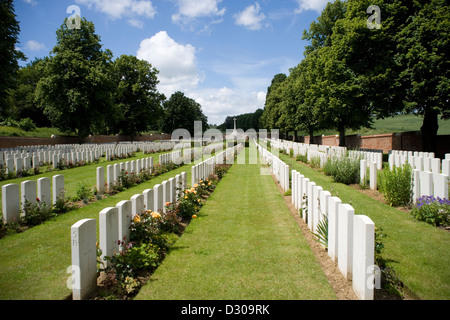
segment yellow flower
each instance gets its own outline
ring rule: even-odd
[[[187,195],[186,197],[185,195],[184,199],[188,199]]]
[[[192,192],[195,194],[197,194],[197,191]]]
[[[152,217],[156,219],[157,218],[161,218],[161,217],[160,213],[156,212],[152,212]]]
[[[134,220],[135,223],[137,223],[141,221],[140,216],[139,215],[135,215],[133,220]]]
[[[210,186],[211,185],[211,181],[207,184]]]
[[[194,214],[192,217],[193,219],[197,218],[197,215]]]
[[[199,204],[201,201],[199,198],[198,200]]]
[[[194,188],[197,188],[198,186],[198,184],[194,184]]]
[[[171,203],[170,202],[166,202],[165,205],[165,206],[169,206]]]

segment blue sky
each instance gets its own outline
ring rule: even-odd
[[[239,0],[49,0],[14,0],[15,11],[21,29],[18,46],[28,58],[28,62],[37,57],[48,56],[56,43],[56,31],[73,12],[67,12],[69,5],[79,6],[81,16],[94,23],[104,49],[110,49],[116,58],[123,54],[133,55],[148,61],[160,71],[158,90],[169,98],[175,91],[181,91],[201,104],[210,124],[220,124],[229,116],[251,112],[264,107],[266,90],[275,74],[280,73],[289,74],[289,68],[296,66],[302,59],[304,47],[307,43],[301,39],[303,30],[308,29],[311,22],[317,19],[328,0],[261,0],[257,1]]]

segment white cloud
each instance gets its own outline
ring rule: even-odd
[[[107,14],[110,18],[115,19],[119,19],[124,16],[130,18],[137,16],[140,16],[148,18],[152,18],[157,14],[156,10],[153,6],[151,1],[147,0],[76,0],[76,3],[86,5],[89,9],[93,8],[97,11]]]
[[[143,29],[144,24],[141,20],[133,18],[131,19],[130,20],[129,18],[128,23],[131,25],[140,29]]]
[[[38,51],[46,49],[46,48],[45,44],[37,42],[38,41],[31,40],[27,42],[25,46],[25,49],[32,51]]]
[[[262,22],[267,17],[261,11],[260,5],[256,1],[255,5],[251,5],[238,14],[234,15],[235,20],[235,24],[238,25],[243,26],[251,30],[260,30],[262,27]]]
[[[296,0],[299,6],[296,10],[295,13],[300,13],[306,10],[314,10],[318,12],[319,14],[324,9],[329,0]]]
[[[176,0],[176,6],[179,8],[176,14],[172,15],[172,22],[180,24],[191,29],[194,29],[196,24],[196,20],[200,18],[213,18],[212,24],[216,24],[222,22],[221,18],[225,13],[226,9],[224,8],[219,9],[218,5],[223,1],[221,0]],[[209,29],[209,23],[207,27],[203,29]]]
[[[23,0],[23,2],[24,2],[33,6],[33,7],[37,5],[39,3],[33,0]]]
[[[233,89],[226,87],[218,89],[208,89],[194,90],[187,93],[188,96],[198,102],[202,107],[202,111],[208,118],[208,123],[220,125],[224,122],[227,116],[230,116],[253,112],[260,108],[264,107],[266,93],[261,91],[247,92],[237,89]]]
[[[199,83],[202,79],[201,75],[197,68],[195,55],[196,51],[195,47],[189,44],[185,45],[179,44],[169,37],[166,31],[161,31],[151,37],[142,41],[137,53],[137,58],[148,61],[159,71],[158,78],[161,82],[158,86],[159,91],[163,93],[169,98],[171,94],[177,91],[184,91],[197,88]]]

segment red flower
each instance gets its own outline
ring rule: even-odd
[[[40,202],[40,199],[38,198],[35,199],[37,200],[35,201]]]

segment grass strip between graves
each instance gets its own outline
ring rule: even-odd
[[[372,219],[377,227],[381,227],[388,236],[383,241],[385,248],[381,255],[387,261],[387,265],[393,267],[401,281],[405,284],[410,291],[421,299],[430,300],[450,300],[450,233],[414,219],[410,214],[384,204],[342,183],[335,183],[333,179],[286,155],[280,153],[280,159],[303,175],[341,199],[343,203],[349,203],[355,208],[355,214],[367,215]]]
[[[97,220],[97,236],[98,234],[98,213],[106,207],[113,207],[122,200],[128,200],[135,194],[139,194],[157,184],[186,171],[189,184],[192,164],[187,164],[175,170],[165,173],[139,185],[114,195],[92,203],[87,206],[71,211],[30,229],[23,233],[10,235],[0,240],[0,300],[11,300],[15,299],[28,300],[42,299],[47,300],[60,300],[71,294],[66,284],[69,276],[67,269],[71,264],[70,227],[80,219],[92,218]],[[77,168],[87,170],[83,177],[91,176],[95,179],[95,166]],[[60,172],[69,176],[77,169],[70,169]],[[155,164],[159,162],[157,154],[153,154]]]
[[[198,218],[192,221],[181,238],[176,243],[164,260],[137,296],[138,300],[160,299],[175,300],[220,300],[265,299],[269,300],[286,299],[337,299],[334,292],[309,246],[285,204],[284,200],[271,176],[260,174],[261,165],[251,164],[234,164],[224,177],[199,213]],[[246,147],[240,156],[249,154]]]

